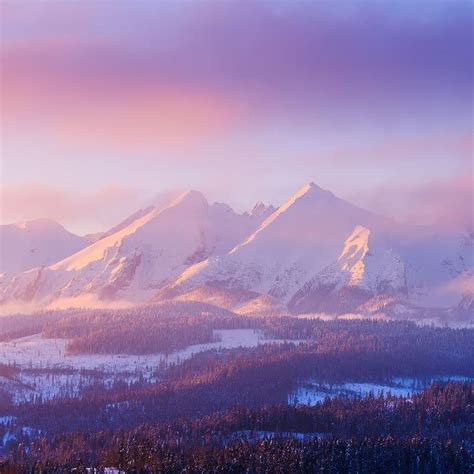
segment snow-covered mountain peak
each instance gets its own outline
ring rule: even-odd
[[[87,240],[68,231],[60,224],[50,219],[36,219],[34,220],[0,226],[0,272],[16,272],[28,270],[33,268],[46,266],[83,248],[88,244]]]
[[[3,301],[18,299],[37,302],[43,306],[55,300],[73,301],[73,305],[82,304],[82,296],[104,300],[123,299],[129,302],[144,302],[164,285],[172,281],[190,266],[212,256],[225,254],[259,225],[261,220],[253,219],[248,215],[238,215],[226,204],[209,205],[205,197],[199,191],[186,191],[161,207],[151,207],[138,212],[115,227],[115,231],[106,235],[83,249],[31,275],[6,275],[0,283],[0,293],[4,294]]]
[[[292,203],[296,202],[295,201],[303,196],[308,195],[314,192],[317,192],[319,187],[318,187],[313,183],[308,183],[304,185],[303,185],[298,191],[291,196],[291,197],[285,204]]]
[[[331,192],[326,190],[311,182],[306,184],[288,199],[278,210],[283,213],[295,205],[302,208],[305,212],[310,210],[311,206],[318,205],[327,206],[335,202],[342,201]]]
[[[260,215],[264,212],[266,208],[265,204],[261,201],[257,201],[252,210],[251,213],[252,216],[256,216]]]
[[[185,289],[194,285],[201,285],[209,283],[270,294],[285,303],[312,276],[336,259],[341,253],[342,244],[358,223],[368,227],[380,225],[378,217],[343,200],[313,184],[309,184],[304,186],[279,208],[263,221],[257,229],[232,249],[228,254],[217,259],[211,259],[195,267],[190,268],[179,277],[173,287]]]
[[[399,299],[408,296],[408,290],[406,278],[406,265],[396,253],[389,247],[384,236],[373,232],[368,227],[357,225],[344,242],[342,251],[335,261],[318,272],[295,293],[289,304],[292,309],[298,311],[328,311],[332,312],[353,310],[377,295],[396,295]]]
[[[301,191],[306,190],[304,191],[315,190],[319,190],[324,191],[324,190],[313,182],[308,182],[307,184],[306,182],[300,190]]]
[[[195,190],[190,190],[182,193],[178,197],[171,201],[171,203],[166,207],[174,207],[178,205],[193,206],[191,207],[199,208],[208,207],[209,205],[207,200],[204,195],[200,192]]]
[[[281,242],[281,237],[284,236],[293,241],[304,239],[313,248],[316,242],[310,242],[311,236],[315,233],[325,238],[330,236],[324,230],[325,226],[329,232],[335,220],[344,227],[343,233],[347,232],[347,222],[353,220],[359,216],[367,217],[371,214],[338,198],[332,193],[321,188],[313,183],[308,183],[301,188],[282,205],[264,220],[258,229],[245,240],[233,249],[230,254],[235,253],[262,236],[273,241],[277,240]]]
[[[17,228],[22,230],[38,232],[47,232],[52,231],[65,230],[63,226],[57,222],[51,219],[45,218],[39,218],[32,220],[24,221],[13,224]]]
[[[264,219],[271,215],[276,209],[271,205],[267,206],[261,201],[257,201],[257,202],[254,206],[250,214],[252,218],[263,219]]]
[[[335,196],[331,192],[319,186],[313,182],[308,182],[310,183],[307,183],[295,193],[294,197],[296,196],[300,197],[306,194],[310,194],[314,196],[317,195]]]
[[[186,220],[193,219],[189,222],[195,222],[199,217],[209,206],[205,197],[199,191],[187,191],[180,195],[163,208],[152,207],[144,214],[137,214],[137,218],[121,228],[116,232],[101,239],[79,252],[55,264],[51,267],[54,271],[63,268],[73,272],[86,267],[95,261],[104,260],[111,252],[115,253],[117,249],[127,243],[132,246],[131,241],[148,242],[148,237],[158,236],[158,228],[161,228],[162,222],[167,222],[167,225],[172,226],[177,224],[184,225]]]

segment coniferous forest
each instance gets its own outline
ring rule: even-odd
[[[158,352],[169,354],[193,344],[211,343],[209,349],[150,367],[147,375],[107,383],[100,369],[81,372],[82,381],[91,376],[95,383],[82,383],[68,394],[18,400],[4,388],[0,402],[2,472],[74,472],[111,468],[127,472],[472,472],[474,466],[474,330],[417,325],[406,321],[326,320],[289,317],[241,317],[225,313],[204,312],[194,318],[181,307],[175,314],[163,314],[149,306],[130,310],[45,313],[34,318],[17,315],[13,339],[5,333],[4,339],[16,345],[32,331],[41,331],[41,341],[66,340],[64,358],[95,357],[126,358]],[[75,373],[73,367],[36,367],[31,360],[28,367],[19,363],[5,363],[0,366],[2,378],[13,381],[31,373],[56,380]],[[242,348],[221,346],[219,334],[233,334],[237,331],[259,333],[259,344]],[[303,397],[317,390],[313,402]],[[350,391],[349,387],[369,387],[364,391]]]

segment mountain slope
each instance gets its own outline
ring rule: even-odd
[[[86,248],[44,269],[13,276],[5,276],[0,282],[3,303],[13,300],[31,301],[44,305],[60,300],[73,304],[90,304],[98,300],[124,300],[132,303],[145,301],[162,286],[189,266],[210,256],[226,253],[260,222],[247,215],[238,215],[229,207],[223,204],[209,205],[201,192],[191,191],[181,195],[167,206],[148,208],[147,212],[139,211],[135,217],[118,226],[115,232],[107,234]],[[88,301],[83,303],[85,296]]]
[[[242,295],[241,304],[247,304],[251,299],[248,292],[271,296],[297,313],[325,311],[333,313],[359,311],[372,313],[397,304],[409,307],[447,308],[458,303],[460,299],[471,293],[464,288],[473,275],[473,235],[459,229],[445,233],[431,227],[405,226],[357,207],[310,183],[302,188],[284,204],[263,221],[255,231],[225,255],[209,258],[187,269],[156,297],[178,297],[182,294],[199,299],[219,290],[221,294],[231,291],[230,307],[235,310],[238,306],[234,295]]]
[[[277,209],[257,203],[251,213],[237,214],[224,203],[209,204],[201,193],[194,191],[183,193],[166,205],[154,206],[140,211],[124,221],[89,246],[49,266],[18,273],[0,275],[0,304],[31,303],[33,307],[116,305],[175,300],[205,302],[245,314],[274,314],[327,312],[337,314],[348,312],[375,314],[382,312],[390,317],[437,317],[441,315],[474,319],[472,301],[474,290],[474,233],[461,227],[407,226],[357,207],[310,182]]]
[[[209,284],[254,291],[269,294],[284,302],[288,302],[296,291],[312,276],[333,261],[337,256],[341,243],[357,224],[361,224],[379,228],[391,225],[390,221],[352,205],[311,183],[305,186],[263,222],[257,230],[225,256],[209,259],[186,270],[174,283],[173,288],[186,290],[187,288]]]
[[[302,313],[311,311],[340,313],[352,311],[356,307],[366,302],[373,297],[381,294],[402,297],[408,296],[409,290],[407,282],[406,265],[394,251],[374,236],[369,229],[358,225],[346,240],[342,252],[336,261],[321,271],[298,290],[290,301],[289,306],[295,312]]]
[[[0,273],[7,272],[22,272],[37,267],[43,267],[68,256],[89,245],[87,239],[78,236],[68,231],[55,221],[48,219],[38,219],[19,223],[0,226]]]

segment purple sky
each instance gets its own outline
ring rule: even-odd
[[[171,189],[198,188],[212,200],[227,201],[241,212],[259,199],[278,205],[305,182],[312,181],[358,203],[412,222],[428,221],[447,213],[472,213],[473,166],[472,57],[473,6],[471,2],[255,2],[148,2],[68,1],[8,2],[1,2],[1,152],[2,222],[45,216],[55,218],[76,232],[88,232],[108,227],[156,195]]]

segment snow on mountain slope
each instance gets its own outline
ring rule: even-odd
[[[407,270],[407,278],[412,283],[413,289],[411,296],[411,301],[419,306],[435,307],[447,307],[457,304],[463,295],[472,292],[474,275],[474,234],[463,229],[452,229],[447,233],[428,227],[415,229],[393,244],[397,246],[397,252],[405,262],[409,263]]]
[[[352,205],[311,183],[305,186],[263,221],[255,231],[225,255],[214,256],[188,268],[163,292],[169,295],[191,295],[199,300],[202,292],[195,288],[220,288],[242,294],[241,305],[250,303],[247,292],[269,295],[296,312],[326,311],[337,313],[353,311],[373,312],[398,304],[405,304],[410,308],[447,308],[459,302],[466,294],[464,288],[458,289],[473,276],[473,234],[459,230],[442,233],[436,228],[428,226],[405,226]],[[236,302],[232,301],[232,309],[237,310]]]
[[[259,222],[247,215],[237,215],[229,206],[222,204],[209,205],[201,192],[191,191],[182,194],[167,206],[148,209],[148,212],[140,212],[135,220],[119,226],[117,231],[100,239],[82,250],[44,269],[17,275],[5,275],[0,281],[0,288],[3,303],[13,300],[32,301],[42,305],[60,301],[71,305],[92,304],[91,298],[83,299],[92,295],[96,300],[121,300],[133,303],[146,301],[162,286],[189,266],[210,256],[225,253],[252,231]]]
[[[29,302],[35,307],[127,305],[148,301],[202,301],[245,314],[286,314],[287,308],[296,313],[313,313],[317,312],[410,315],[461,314],[464,319],[471,317],[474,288],[474,233],[461,227],[443,229],[438,226],[406,226],[355,206],[310,182],[277,209],[258,202],[251,213],[237,215],[227,204],[217,203],[209,205],[203,195],[195,191],[183,193],[166,205],[154,206],[140,211],[124,221],[89,246],[51,265],[21,273],[0,274],[0,303],[5,305]]]
[[[37,267],[43,267],[70,255],[74,253],[88,245],[87,239],[76,235],[68,231],[55,221],[48,219],[38,219],[19,223],[0,226],[0,273],[7,272],[21,272]]]
[[[388,220],[352,205],[311,183],[301,189],[283,205],[269,216],[254,233],[231,250],[227,255],[210,258],[186,270],[172,285],[175,289],[185,291],[190,288],[207,284],[270,294],[285,303],[289,301],[293,295],[308,279],[330,263],[337,257],[341,243],[357,224],[378,228],[392,225]]]
[[[397,254],[382,241],[373,236],[369,229],[358,225],[346,240],[342,252],[336,261],[321,271],[298,290],[289,303],[290,308],[296,312],[301,313],[309,311],[334,312],[341,313],[349,311],[379,294],[390,295],[408,296],[408,291],[405,265]]]
[[[89,234],[83,237],[87,238],[91,243],[109,236],[123,229],[135,221],[149,213],[153,210],[162,209],[179,196],[181,194],[177,194],[174,198],[170,199],[167,201],[161,201],[147,207],[139,210],[129,216],[121,222],[108,230],[104,232],[100,232],[93,234]]]
[[[97,240],[102,239],[111,235],[125,228],[132,223],[142,217],[151,212],[154,208],[154,206],[150,206],[139,210],[118,224],[107,231],[98,236]]]
[[[390,317],[442,317],[449,313],[453,319],[466,318],[468,313],[474,322],[474,313],[471,306],[462,302],[470,301],[474,294],[474,234],[458,229],[444,234],[430,227],[402,227],[380,230],[376,233],[358,226],[346,241],[342,253],[336,261],[314,276],[295,294],[289,305],[294,312],[321,311],[340,313],[347,311],[365,314],[376,314],[382,312]]]

